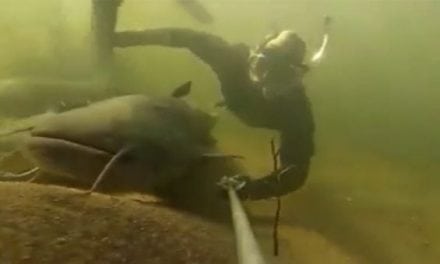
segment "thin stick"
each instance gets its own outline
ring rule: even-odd
[[[276,200],[277,204],[276,209],[274,220],[273,229],[273,252],[274,256],[278,256],[279,254],[278,232],[278,228],[280,216],[281,208],[281,198],[277,196]],[[279,165],[278,166],[279,149],[277,152],[274,139],[272,139],[271,142],[271,151],[273,163],[273,174],[274,172],[275,174],[278,169]],[[280,180],[278,177],[278,181]]]
[[[273,170],[274,172],[277,171],[278,167],[278,152],[276,150],[275,141],[273,138],[270,143],[271,145],[271,152],[273,163]]]

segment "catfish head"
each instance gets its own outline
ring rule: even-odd
[[[114,157],[123,152],[125,153],[113,163],[102,186],[110,186],[109,189],[121,190],[125,188],[143,191],[162,187],[185,174],[186,170],[193,164],[203,158],[215,148],[215,141],[211,135],[211,131],[215,124],[215,118],[208,114],[190,105],[180,98],[189,93],[190,81],[175,90],[172,97],[160,97],[152,98],[142,95],[130,95],[118,97],[94,103],[86,107],[79,108],[61,113],[48,118],[30,130],[30,137],[25,144],[25,155],[31,160],[42,170],[52,174],[61,175],[80,181],[85,184],[91,184]]]

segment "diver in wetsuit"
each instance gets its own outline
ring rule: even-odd
[[[114,41],[115,47],[123,47],[141,45],[156,45],[188,49],[211,67],[216,74],[221,85],[221,89],[224,99],[223,104],[243,122],[250,126],[280,131],[280,148],[279,153],[281,168],[273,173],[258,179],[252,180],[248,177],[244,177],[246,184],[239,191],[239,195],[245,199],[261,199],[285,195],[301,187],[307,178],[311,158],[314,153],[314,123],[310,103],[306,95],[302,79],[308,68],[303,62],[306,50],[305,42],[296,34],[291,31],[283,31],[267,37],[257,48],[252,49],[244,44],[231,44],[219,37],[209,34],[188,29],[172,28],[165,28],[140,31],[131,31],[116,33]]]

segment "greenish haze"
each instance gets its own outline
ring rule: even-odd
[[[330,0],[300,1],[270,0],[202,1],[217,19],[214,25],[201,25],[192,19],[171,0],[126,0],[119,12],[118,30],[172,26],[189,27],[215,33],[232,42],[243,42],[253,46],[266,34],[277,28],[293,28],[303,36],[312,50],[319,45],[322,17],[328,14],[334,18],[328,52],[323,62],[309,73],[306,82],[316,118],[317,130],[316,134],[317,148],[309,181],[304,189],[284,199],[282,235],[290,244],[288,255],[298,263],[409,263],[438,263],[440,259],[440,215],[438,211],[440,180],[440,92],[440,0]],[[27,76],[86,79],[94,74],[90,26],[90,0],[0,0],[0,78]],[[227,151],[246,155],[245,165],[252,174],[262,175],[270,169],[269,142],[274,132],[247,128],[225,111],[214,109],[213,105],[221,98],[218,82],[209,68],[185,50],[175,50],[156,47],[139,47],[116,51],[114,80],[122,90],[156,94],[168,94],[174,86],[191,79],[194,83],[191,101],[208,111],[218,111],[220,119],[216,132],[221,146]],[[256,214],[272,215],[272,205],[270,201],[249,204]]]

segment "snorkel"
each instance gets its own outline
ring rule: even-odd
[[[251,80],[256,83],[260,84],[263,94],[267,98],[282,96],[289,92],[292,88],[301,87],[303,75],[309,70],[309,66],[303,63],[306,53],[306,44],[295,32],[288,30],[284,30],[274,34],[267,35],[263,41],[255,48],[251,50],[249,58],[249,75]],[[318,65],[324,56],[328,45],[329,37],[329,30],[331,22],[331,18],[327,16],[324,19],[324,31],[320,47],[312,56],[308,62],[313,66]]]
[[[288,30],[284,30],[276,34],[267,36],[264,41],[251,52],[249,74],[252,81],[260,85],[256,85],[261,88],[264,97],[269,98],[273,98],[285,95],[293,87],[299,86],[302,79],[303,74],[307,71],[308,67],[303,63],[306,51],[306,44],[295,32]]]
[[[316,65],[320,63],[325,54],[326,49],[328,44],[329,38],[330,25],[332,21],[331,17],[327,16],[325,16],[324,19],[324,30],[322,38],[321,44],[318,50],[315,52],[310,60],[311,63]]]
[[[262,43],[252,50],[249,58],[250,68],[249,72],[251,80],[259,82],[263,80],[269,72],[275,69],[278,70],[282,67],[303,67],[302,62],[304,58],[305,50],[305,43],[295,32],[288,30],[284,30],[276,34],[271,34],[266,36]]]

